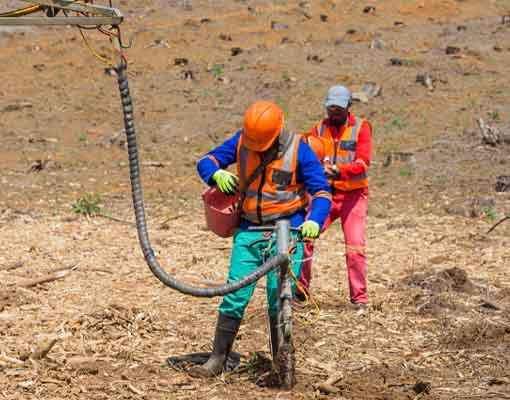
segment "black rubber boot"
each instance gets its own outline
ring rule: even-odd
[[[277,324],[277,319],[275,318],[269,317],[270,348],[273,361],[274,362],[275,361],[278,351],[279,346],[279,342]]]
[[[195,367],[189,370],[189,375],[196,377],[212,377],[221,374],[223,371],[225,362],[233,344],[241,323],[241,319],[220,313],[219,313],[213,345],[213,350],[208,360],[205,364]]]

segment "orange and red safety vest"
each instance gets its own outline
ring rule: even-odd
[[[248,149],[243,143],[242,134],[237,149],[237,169],[241,184],[241,190],[246,192],[242,207],[243,218],[258,224],[268,223],[283,217],[291,215],[301,209],[306,207],[308,203],[304,183],[297,181],[297,165],[299,144],[302,139],[301,135],[289,134],[284,140],[289,141],[281,147],[284,151],[279,151],[277,158],[269,163],[262,172],[247,188],[243,187],[255,170],[261,164],[261,159],[259,153]]]
[[[315,134],[323,140],[325,148],[325,157],[323,162],[333,164],[340,168],[344,167],[354,162],[364,162],[355,158],[358,135],[365,120],[355,116],[355,121],[353,125],[348,124],[340,137],[335,138],[329,127],[321,121],[317,124],[312,134]],[[334,180],[330,179],[328,181],[331,187],[336,190],[347,191],[368,187],[368,177],[366,172],[347,180],[338,179]]]

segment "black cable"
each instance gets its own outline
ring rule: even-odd
[[[159,264],[150,243],[144,208],[136,135],[134,124],[132,99],[130,95],[127,73],[127,66],[123,57],[117,69],[118,77],[118,82],[123,111],[125,128],[128,147],[129,166],[133,204],[139,241],[146,261],[153,274],[165,285],[182,293],[198,297],[207,297],[222,296],[234,292],[255,282],[270,271],[289,261],[287,255],[278,254],[253,272],[236,281],[216,287],[195,287],[181,282],[168,274]]]

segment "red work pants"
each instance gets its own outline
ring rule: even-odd
[[[365,233],[368,199],[362,188],[348,192],[337,193],[333,195],[331,211],[322,228],[322,233],[326,230],[332,222],[340,218],[344,235],[346,252],[345,252],[350,295],[351,302],[356,303],[366,303],[368,299],[367,294],[366,275],[367,271],[366,265],[365,246]],[[301,270],[300,281],[307,290],[310,284],[311,278],[312,259],[314,248],[313,243],[306,243],[304,250],[304,259]]]

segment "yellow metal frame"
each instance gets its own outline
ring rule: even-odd
[[[123,16],[118,9],[89,3],[72,0],[38,0],[34,1],[28,0],[19,0],[31,3],[33,6],[11,13],[18,16],[0,16],[0,25],[96,25],[119,25],[123,20]],[[87,16],[39,16],[27,17],[26,14],[38,11],[43,11],[50,8],[76,12],[87,13]],[[31,10],[28,12],[22,12],[25,10]]]

